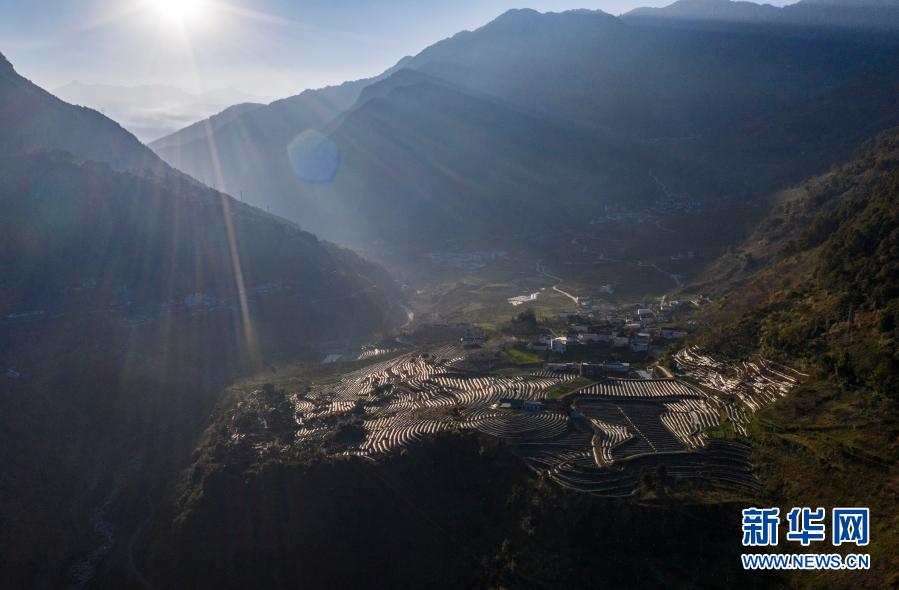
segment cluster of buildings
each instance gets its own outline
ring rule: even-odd
[[[595,345],[600,344],[616,348],[628,349],[633,352],[648,352],[653,344],[666,345],[672,341],[680,340],[686,337],[687,330],[660,326],[671,321],[674,313],[682,304],[678,301],[663,301],[657,304],[639,306],[619,314],[608,314],[603,320],[586,323],[571,323],[566,331],[565,335],[559,336],[546,335],[528,344],[527,349],[534,351],[545,351],[563,354],[572,346]]]

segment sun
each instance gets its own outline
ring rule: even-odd
[[[150,4],[161,17],[180,24],[186,24],[196,20],[202,16],[206,4],[206,0],[150,0]]]

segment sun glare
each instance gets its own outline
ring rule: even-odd
[[[183,24],[191,22],[197,19],[202,15],[206,2],[205,0],[151,0],[150,3],[159,15],[171,21]]]

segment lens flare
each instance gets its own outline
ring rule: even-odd
[[[306,130],[291,141],[287,148],[288,157],[294,172],[298,179],[304,182],[314,184],[327,184],[333,182],[337,174],[341,158],[339,146],[325,135],[316,130]]]

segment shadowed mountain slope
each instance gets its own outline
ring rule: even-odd
[[[16,73],[12,65],[0,53],[0,130],[0,156],[22,155],[38,150],[59,150],[69,152],[84,160],[104,161],[117,170],[159,175],[167,174],[171,170],[153,152],[115,122],[93,110],[65,103]]]
[[[535,231],[547,232],[564,227],[566,214],[578,209],[595,210],[602,204],[641,203],[651,202],[656,190],[649,172],[669,173],[676,164],[660,161],[638,146],[596,135],[567,122],[537,117],[495,100],[462,92],[409,70],[371,88],[366,99],[327,134],[341,151],[340,171],[332,184],[310,185],[294,202],[287,215],[307,218],[326,235],[349,244],[383,243],[413,248],[427,240],[436,245],[447,241],[484,245],[520,242]],[[503,236],[494,232],[502,227]]]
[[[754,449],[752,459],[774,504],[785,507],[806,503],[816,506],[868,506],[873,514],[894,514],[896,502],[897,428],[899,421],[899,223],[899,131],[892,130],[865,144],[848,163],[783,192],[777,207],[746,242],[713,265],[700,288],[716,294],[715,301],[703,310],[694,342],[719,359],[740,361],[755,353],[784,362],[807,373],[798,389],[758,414],[748,432]],[[890,587],[899,571],[899,539],[889,517],[875,520],[872,515],[869,551],[873,565],[864,582],[872,587]],[[801,578],[803,587],[856,587],[857,577],[834,578],[823,572],[811,572]]]
[[[399,288],[382,268],[299,229],[296,225],[239,202],[169,168],[128,133],[98,113],[69,105],[21,79],[5,61],[0,86],[0,264],[0,433],[0,567],[3,587],[56,588],[90,584],[96,564],[111,547],[113,533],[105,512],[135,473],[155,473],[157,485],[174,476],[194,446],[204,421],[226,384],[241,374],[259,371],[274,359],[320,360],[328,351],[350,349],[406,320]]]
[[[847,156],[865,137],[899,123],[893,99],[899,86],[899,41],[893,36],[869,38],[857,31],[833,34],[770,26],[702,30],[671,26],[647,26],[587,10],[543,14],[530,10],[512,10],[482,28],[441,41],[402,63],[382,81],[353,88],[359,100],[345,108],[312,92],[287,101],[300,106],[302,115],[279,114],[274,105],[242,117],[214,132],[210,140],[168,146],[158,151],[170,163],[217,187],[294,220],[314,232],[382,255],[409,248],[415,234],[432,235],[435,228],[471,241],[496,235],[525,237],[515,245],[527,249],[529,232],[553,230],[551,222],[575,211],[587,219],[611,204],[640,208],[653,198],[650,176],[699,203],[748,200],[814,173]],[[293,141],[316,128],[315,165],[334,164],[312,183],[297,173],[288,153]],[[265,125],[248,120],[265,114]]]

